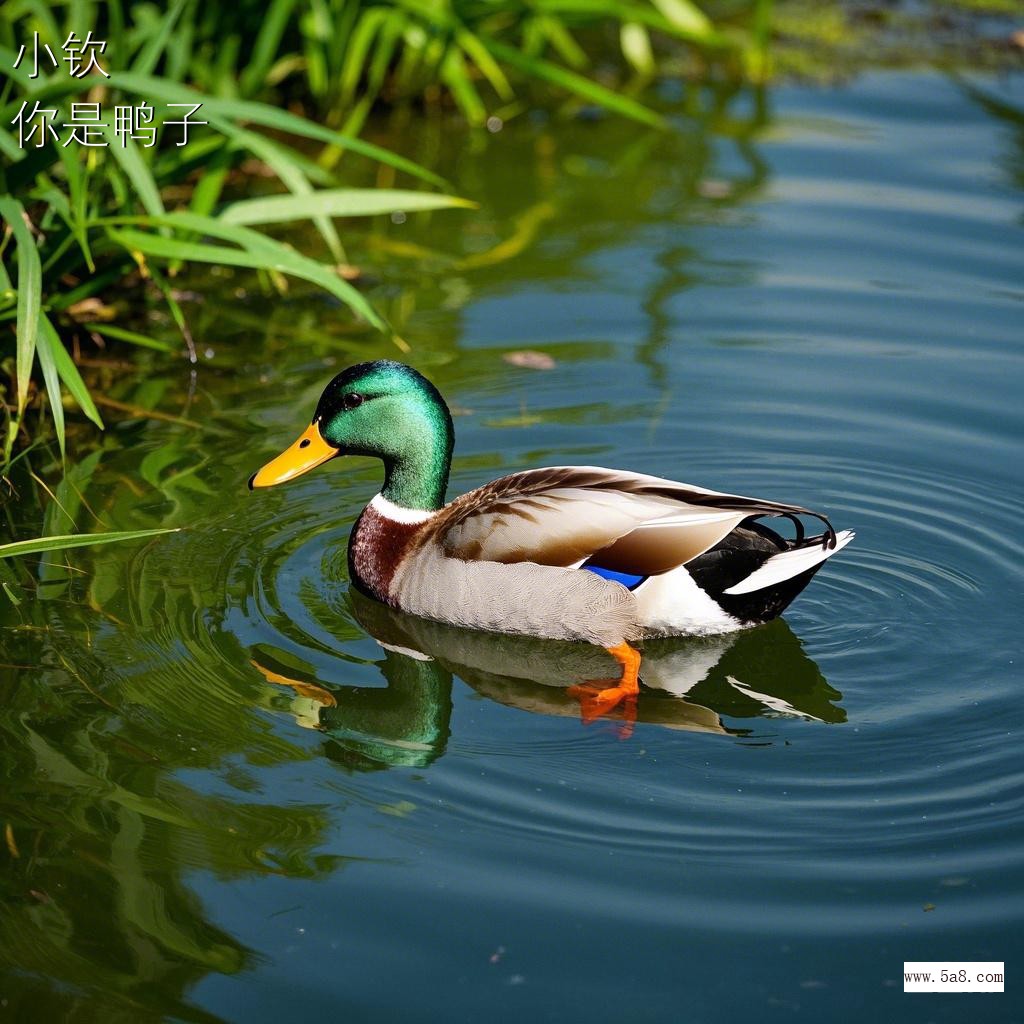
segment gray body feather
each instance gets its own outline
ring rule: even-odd
[[[530,563],[509,564],[455,559],[428,545],[397,570],[389,592],[394,605],[410,613],[472,629],[578,641],[609,647],[640,636],[635,597],[622,585],[589,572]]]

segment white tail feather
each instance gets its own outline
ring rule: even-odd
[[[756,570],[745,578],[723,592],[728,595],[740,595],[750,593],[785,581],[819,564],[846,546],[855,536],[854,531],[842,531],[837,534],[837,542],[834,548],[825,548],[820,545],[813,545],[792,549],[773,556],[767,560]]]

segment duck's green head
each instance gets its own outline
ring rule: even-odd
[[[400,506],[416,509],[438,509],[444,502],[454,436],[450,413],[438,390],[417,371],[396,361],[380,360],[351,366],[336,376],[327,386],[319,400],[310,425],[292,446],[257,472],[249,480],[250,488],[274,486],[292,479],[337,456],[349,454],[373,456],[385,462],[384,496]]]

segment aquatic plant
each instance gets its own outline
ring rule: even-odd
[[[99,412],[61,338],[75,332],[96,334],[147,347],[166,348],[166,343],[109,322],[101,295],[133,273],[149,280],[161,293],[188,343],[188,331],[169,278],[184,261],[253,268],[271,275],[289,274],[321,286],[374,327],[387,332],[387,323],[333,265],[304,256],[249,224],[311,217],[337,264],[344,256],[332,216],[466,205],[443,193],[394,190],[368,192],[334,189],[333,175],[318,169],[293,146],[296,136],[340,145],[420,181],[441,185],[437,176],[392,153],[266,104],[214,97],[148,73],[160,56],[150,40],[138,44],[127,71],[80,77],[55,73],[33,79],[9,47],[0,45],[0,63],[9,73],[0,111],[1,121],[18,120],[19,139],[0,127],[0,146],[9,160],[0,183],[0,216],[4,223],[0,277],[0,320],[16,323],[16,348],[8,376],[16,380],[3,447],[3,461],[8,461],[28,404],[34,360],[38,359],[58,442],[64,448],[62,383],[88,417],[102,427]],[[221,196],[233,168],[247,156],[255,157],[291,194],[283,202],[257,198],[225,205]],[[187,143],[154,144],[181,107],[201,113],[205,131]],[[169,213],[163,200],[168,187],[195,179],[184,208]],[[142,111],[145,119],[128,129],[101,112]],[[25,111],[53,111],[33,126],[40,138],[26,138]],[[97,121],[73,135],[87,113]],[[249,125],[275,130],[272,139]],[[168,33],[160,30],[153,38],[159,43]],[[175,7],[161,25],[166,30]],[[86,91],[90,101],[76,101]]]
[[[347,277],[336,218],[468,205],[443,191],[446,184],[429,170],[357,137],[371,106],[380,99],[433,98],[443,89],[471,123],[482,123],[488,111],[480,89],[489,88],[492,106],[514,101],[513,79],[532,79],[651,125],[661,121],[648,107],[585,74],[588,58],[575,33],[618,25],[623,54],[638,73],[653,70],[652,31],[684,41],[710,53],[735,51],[735,41],[719,32],[691,0],[534,0],[530,3],[314,0],[273,0],[268,7],[247,2],[225,6],[176,0],[161,15],[151,5],[102,0],[72,4],[62,11],[35,0],[14,0],[0,18],[0,144],[5,164],[0,170],[0,322],[16,326],[0,345],[7,388],[0,465],[9,463],[27,411],[46,397],[61,453],[65,443],[62,386],[95,425],[103,426],[99,410],[66,346],[94,338],[165,350],[168,344],[116,319],[106,295],[130,282],[143,280],[160,293],[194,360],[191,337],[171,280],[186,263],[252,268],[278,287],[287,274],[324,288],[369,326],[389,334],[389,324]],[[409,180],[441,191],[342,189],[334,170],[342,152],[364,157]],[[261,227],[311,219],[323,239],[331,261],[314,260],[270,236]],[[225,201],[234,180],[255,166],[289,194]]]

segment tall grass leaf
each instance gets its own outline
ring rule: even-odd
[[[137,346],[164,352],[174,352],[174,347],[163,341],[107,323],[87,323],[82,325],[88,330],[106,337],[124,341]]]
[[[61,341],[46,316],[41,314],[37,338],[37,353],[49,401],[56,435],[62,459],[65,454],[65,425],[59,377],[53,346],[61,346]]]
[[[203,173],[197,182],[189,201],[189,210],[200,215],[208,215],[217,205],[235,158],[233,145],[226,143],[212,154],[207,163]]]
[[[71,231],[72,215],[69,198],[54,185],[49,183],[48,187],[37,188],[33,194],[33,199],[45,204],[47,208],[47,213],[51,215],[56,214]],[[49,182],[49,178],[42,178],[42,182]],[[48,230],[52,232],[52,223]],[[52,257],[49,258],[48,263],[52,262]]]
[[[78,32],[83,34],[88,31],[96,28],[96,24],[98,13],[97,9],[99,5],[92,0],[69,0],[66,26],[73,26]]]
[[[15,136],[4,128],[0,128],[0,150],[6,158],[12,162],[17,162],[25,158],[26,154],[24,150],[18,146]]]
[[[374,53],[368,69],[367,76],[370,93],[376,94],[383,85],[394,54],[406,26],[406,17],[397,10],[392,10],[380,33]]]
[[[61,158],[69,193],[69,226],[78,243],[90,272],[94,272],[95,268],[87,228],[87,204],[88,200],[87,181],[87,172],[83,169],[80,151],[67,147],[61,147]]]
[[[551,16],[544,16],[537,19],[538,27],[547,41],[565,62],[574,69],[579,70],[585,68],[589,62],[585,52],[572,35],[568,28],[559,18]]]
[[[31,77],[32,73],[26,62],[23,61],[21,66],[15,67],[17,56],[15,51],[0,44],[0,71],[25,92],[29,91],[34,87],[36,80]]]
[[[427,35],[422,26],[410,18],[403,29],[401,51],[392,75],[393,87],[398,95],[405,96],[411,93],[416,82],[424,79],[425,73],[422,67],[427,39]]]
[[[455,34],[456,42],[484,76],[501,99],[507,102],[514,98],[514,93],[508,80],[500,66],[477,35],[465,28],[460,27]]]
[[[443,83],[448,87],[460,109],[471,124],[480,125],[485,121],[487,113],[481,97],[470,79],[460,50],[450,46],[446,52],[440,68],[440,76]]]
[[[737,46],[735,39],[716,29],[697,8],[699,18],[688,18],[683,15],[674,20],[666,16],[659,7],[646,2],[638,3],[627,0],[535,0],[535,8],[552,16],[550,21],[561,26],[563,15],[600,16],[615,19],[621,23],[634,22],[654,30],[709,49],[732,50]]]
[[[60,276],[59,269],[64,263],[75,243],[73,235],[69,232],[62,236],[59,231],[54,230],[53,219],[57,212],[51,206],[44,215],[45,221],[49,221],[48,228],[48,235],[57,241],[49,249],[48,255],[42,264],[42,270],[44,281],[56,279]],[[78,261],[78,256],[69,256],[77,265]],[[66,201],[66,197],[60,196]]]
[[[323,101],[329,87],[329,73],[324,40],[319,38],[314,26],[316,20],[312,12],[307,11],[300,21],[303,38],[303,51],[306,85],[313,97],[319,101]]]
[[[21,203],[10,196],[1,196],[0,201],[0,216],[11,228],[17,248],[18,280],[17,285],[16,356],[18,418],[23,413],[27,400],[29,382],[35,354],[41,303],[42,276],[39,253],[25,219],[25,213]]]
[[[247,121],[272,129],[330,144],[338,145],[442,188],[448,187],[444,179],[414,162],[373,144],[343,134],[287,111],[249,100],[224,99],[197,92],[187,87],[159,79],[130,72],[111,72],[108,85],[155,100],[170,103],[201,103],[206,112],[236,121]]]
[[[270,239],[263,239],[266,245],[252,251],[185,241],[175,238],[166,238],[129,229],[108,228],[108,234],[127,249],[170,260],[177,259],[266,270],[275,270],[316,284],[333,294],[381,332],[389,332],[388,325],[359,292],[327,266],[305,257]],[[169,222],[174,215],[168,215],[162,222]],[[189,231],[197,229],[182,223]],[[195,215],[177,214],[183,218]],[[236,231],[245,230],[235,226]]]
[[[61,33],[52,9],[54,5],[37,0],[23,0],[21,11],[31,13],[36,22],[36,26],[44,40],[48,39],[55,41]]]
[[[350,36],[342,64],[339,81],[341,96],[347,101],[351,100],[365,71],[370,47],[378,32],[391,14],[385,7],[372,7],[362,12]]]
[[[9,543],[0,545],[0,558],[42,553],[51,551],[144,539],[168,533],[179,532],[180,528],[159,528],[153,529],[86,534],[59,535]]]
[[[443,0],[439,3],[434,0],[393,0],[395,6],[403,8],[434,27],[446,31],[453,29],[456,23],[451,11],[451,4]]]
[[[645,27],[634,22],[621,24],[620,33],[620,43],[624,56],[638,74],[646,76],[653,74],[655,67],[655,60],[649,35]]]
[[[755,7],[751,32],[752,43],[747,55],[747,67],[752,79],[757,82],[763,82],[769,77],[772,63],[770,50],[772,7],[772,0],[755,0]]]
[[[132,72],[141,75],[150,75],[156,67],[171,37],[172,32],[177,21],[188,0],[176,0],[162,20],[158,31],[152,35],[135,59],[132,65]]]
[[[696,35],[706,35],[714,32],[714,27],[705,13],[690,0],[650,0],[668,21],[678,28]]]
[[[133,139],[126,134],[119,140],[115,134],[113,127],[108,123],[101,128],[109,143],[108,150],[121,167],[132,184],[144,209],[152,215],[162,215],[165,211],[156,181],[149,167],[143,159],[139,148]]]
[[[639,102],[615,92],[578,74],[540,58],[530,57],[511,47],[490,39],[486,39],[487,48],[499,59],[533,76],[565,89],[588,101],[604,107],[609,110],[653,127],[664,128],[666,123],[661,116]]]
[[[0,111],[0,124],[10,124],[21,108],[23,103],[27,104],[26,113],[33,111],[36,101],[43,108],[51,108],[64,99],[88,90],[95,80],[92,75],[84,78],[52,78],[39,87],[26,92],[17,98],[7,103]],[[0,46],[0,74],[4,73],[3,62],[5,49]],[[44,152],[49,147],[41,147]],[[22,163],[29,163],[27,159]]]
[[[94,424],[103,429],[104,424],[85,384],[80,375],[77,367],[74,363],[63,344],[59,343],[51,347],[59,376],[70,393],[84,413]]]
[[[265,13],[248,62],[240,78],[240,91],[245,95],[250,95],[263,86],[269,69],[278,57],[282,39],[297,0],[272,0]]]
[[[271,168],[289,191],[298,197],[305,198],[314,195],[313,188],[303,171],[287,152],[278,147],[270,140],[256,133],[222,123],[220,128],[239,141],[243,140],[246,148]],[[313,212],[311,218],[328,247],[334,260],[339,263],[345,260],[344,250],[334,225],[322,212]]]
[[[293,166],[299,169],[311,183],[319,185],[333,185],[336,181],[335,176],[290,145],[277,138],[262,134],[239,126],[230,120],[219,118],[211,118],[211,125],[226,136],[235,144],[235,148],[247,149],[251,153],[261,159],[261,154],[272,151],[276,154],[275,161],[287,161]],[[204,172],[207,163],[204,159],[203,166]]]
[[[309,218],[318,213],[332,217],[351,217],[387,214],[397,211],[410,212],[448,208],[473,208],[477,205],[469,200],[443,194],[383,189],[333,189],[318,191],[309,196],[282,195],[261,197],[236,201],[223,209],[218,219],[227,224],[245,225],[279,223]]]
[[[109,42],[112,53],[125,53],[125,20],[122,0],[108,0],[106,7],[107,25],[105,40]]]
[[[160,291],[185,344],[187,356],[191,365],[197,364],[197,356],[193,337],[182,309],[167,278],[154,266],[147,267],[151,278]]]

